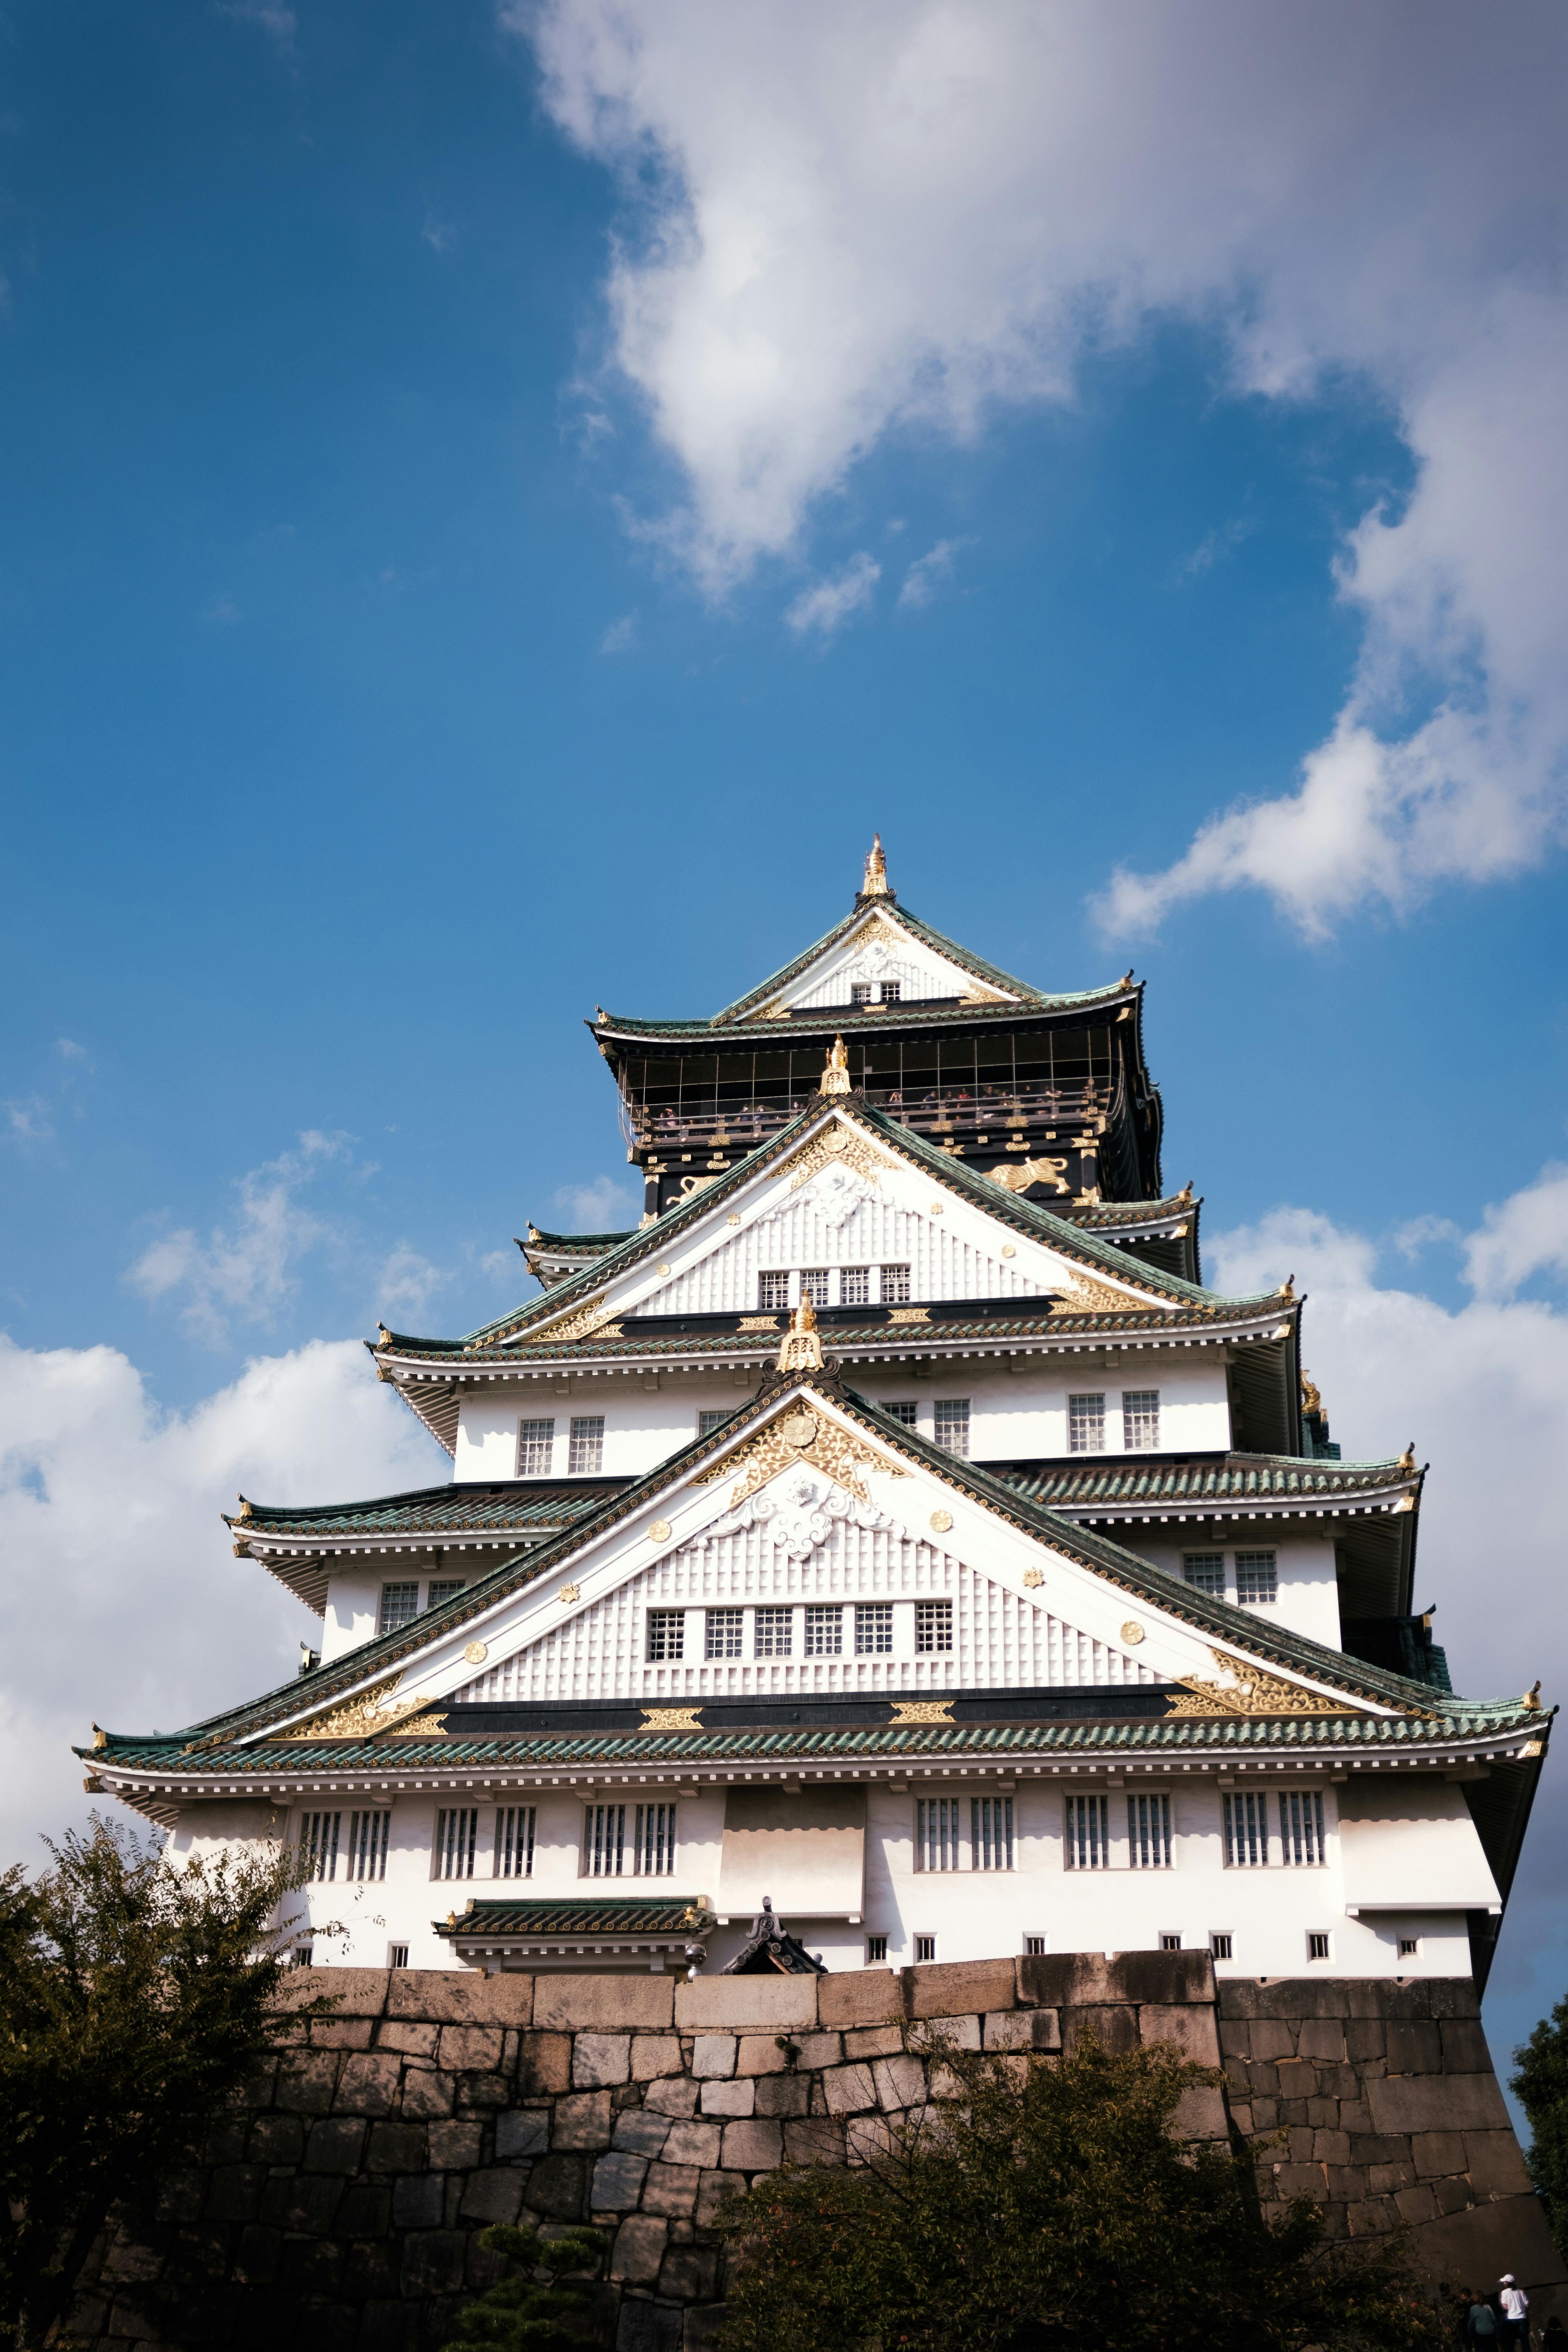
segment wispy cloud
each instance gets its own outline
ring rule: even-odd
[[[787,625],[798,636],[813,634],[826,639],[870,603],[882,569],[868,551],[858,552],[837,573],[801,592],[784,614]]]
[[[632,649],[637,642],[639,627],[639,614],[636,608],[609,624],[601,640],[599,649],[602,655],[616,655]]]
[[[53,1139],[56,1130],[50,1106],[37,1094],[21,1098],[12,1098],[0,1101],[0,1111],[4,1116],[8,1132],[17,1141],[27,1144],[38,1143]]]
[[[233,1223],[201,1237],[190,1227],[163,1234],[149,1244],[124,1276],[128,1287],[152,1303],[180,1296],[182,1322],[193,1337],[213,1348],[226,1345],[231,1319],[267,1324],[296,1290],[299,1263],[310,1250],[337,1236],[332,1223],[302,1205],[297,1196],[324,1165],[347,1159],[348,1139],[309,1130],[300,1136],[298,1147],[239,1179],[237,1215]]]
[[[1205,577],[1243,543],[1256,527],[1253,517],[1242,515],[1212,529],[1177,568],[1178,583]]]
[[[552,1197],[553,1209],[566,1221],[559,1230],[584,1233],[626,1231],[637,1225],[642,1213],[642,1202],[621,1183],[605,1174],[581,1185],[567,1185],[557,1189]]]
[[[233,21],[253,25],[271,39],[280,58],[294,63],[298,55],[296,41],[298,24],[295,10],[274,0],[217,0],[216,13]]]
[[[901,585],[898,601],[900,608],[918,609],[931,604],[940,588],[952,577],[955,554],[963,547],[973,542],[967,536],[941,540],[924,555],[911,564]]]
[[[62,1036],[56,1042],[56,1050],[66,1062],[88,1062],[89,1058],[87,1048],[74,1040]]]
[[[217,596],[205,611],[204,617],[207,622],[218,626],[236,626],[243,617],[232,595],[225,593]]]
[[[432,215],[427,215],[421,231],[422,240],[437,253],[441,254],[450,249],[456,240],[456,230],[451,225],[438,220]]]
[[[400,1241],[390,1253],[375,1278],[375,1296],[385,1308],[405,1308],[422,1316],[432,1299],[449,1279],[448,1271],[429,1261],[405,1241]]]

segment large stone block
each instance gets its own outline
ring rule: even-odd
[[[673,2124],[662,2152],[665,2164],[710,2168],[718,2168],[721,2160],[721,2126],[716,2123],[678,2121]]]
[[[350,2054],[343,2061],[335,2093],[334,2105],[336,2111],[372,2117],[392,2116],[397,2109],[402,2061],[396,2053],[379,2052]]]
[[[402,2114],[406,2118],[420,2120],[450,2116],[455,2105],[456,2086],[452,2076],[419,2063],[410,2063],[405,2066],[402,2093]]]
[[[763,2076],[784,2072],[791,2063],[790,2052],[801,2046],[787,2034],[782,2033],[740,2036],[736,2053],[734,2071],[743,2076]],[[703,2042],[700,2037],[697,2047],[700,2050]]]
[[[415,2021],[383,2020],[376,2030],[374,2047],[378,2050],[393,2052],[402,2054],[434,2058],[440,2030],[435,2023]]]
[[[612,2149],[651,2158],[660,2154],[674,2126],[669,2118],[645,2108],[630,2108],[622,2112],[616,2119],[612,2139]]]
[[[1348,2021],[1336,2016],[1326,2019],[1307,2019],[1302,2021],[1298,2044],[1299,2056],[1304,2060],[1340,2063],[1346,2058],[1345,2031]]]
[[[879,2106],[886,2113],[899,2112],[924,2103],[927,2095],[925,2067],[919,2058],[911,2055],[901,2055],[870,2062]]]
[[[780,2117],[804,2116],[809,2111],[810,2076],[795,2071],[789,2074],[763,2077],[757,2081],[754,2113],[761,2116]]]
[[[905,2015],[902,1981],[899,1976],[879,1970],[830,1974],[816,1980],[817,2021],[823,2028],[840,2028],[884,2023],[900,2020]]]
[[[1466,2131],[1510,2128],[1508,2114],[1492,2074],[1410,2075],[1369,2081],[1365,2093],[1377,2133],[1387,2135],[1458,2129]]]
[[[851,2062],[899,2053],[904,2047],[903,2025],[896,2022],[847,2031],[843,2036],[843,2056]],[[1011,2020],[1015,2012],[1000,2012]],[[836,2052],[834,2059],[824,2063],[837,2063]]]
[[[733,2118],[750,2117],[754,2112],[756,2085],[752,2078],[705,2082],[701,2086],[700,2109],[703,2116]]]
[[[601,2156],[594,2167],[590,2194],[592,2210],[630,2211],[637,2206],[648,2167],[647,2159],[626,2153],[611,2153]]]
[[[660,2295],[685,2305],[709,2302],[716,2292],[719,2258],[717,2250],[681,2245],[668,2247],[658,2279]]]
[[[1296,2022],[1307,2018],[1342,2018],[1363,2012],[1356,2011],[1352,1988],[1348,1980],[1228,1978],[1216,1980],[1215,2000],[1221,2018],[1273,2019]]]
[[[1465,2168],[1478,2199],[1531,2194],[1532,2185],[1512,2129],[1491,2131],[1468,2131],[1464,2133]]]
[[[1436,2021],[1453,2021],[1479,2018],[1480,2011],[1479,2000],[1472,1979],[1466,1977],[1427,1979],[1426,1987],[1429,2012]]]
[[[679,2119],[689,2118],[695,2114],[700,2086],[689,2077],[683,2075],[673,2079],[658,2080],[648,2084],[643,2105],[647,2107]]]
[[[570,2033],[556,2032],[529,2032],[521,2037],[517,2065],[519,2095],[526,2098],[558,2095],[571,2088],[573,2046]]]
[[[340,2177],[326,2175],[271,2178],[264,2187],[259,2217],[265,2223],[291,2234],[325,2235],[331,2226],[343,2185]]]
[[[861,2063],[827,2070],[820,2078],[828,2115],[838,2116],[873,2110],[877,2105],[876,2084],[871,2064]]]
[[[552,2133],[554,2147],[587,2151],[608,2149],[612,2135],[612,2109],[609,2091],[600,2090],[559,2098],[553,2111]]]
[[[982,2021],[978,2015],[967,2016],[952,2016],[931,2020],[911,2021],[906,2029],[908,2048],[919,2051],[941,2051],[948,2048],[976,2051],[982,2047]]]
[[[1227,2123],[1224,2095],[1217,2087],[1199,2084],[1191,2086],[1182,2093],[1172,2118],[1172,2129],[1179,2138],[1188,2139],[1224,2140],[1227,2136]]]
[[[631,2076],[634,2081],[646,2082],[680,2074],[682,2064],[679,2039],[673,2034],[661,2035],[637,2035],[633,2039],[631,2056]]]
[[[1107,2051],[1115,2054],[1130,2051],[1139,2045],[1138,2011],[1126,2006],[1068,2007],[1060,2012],[1063,2046],[1070,2052],[1081,2035],[1091,2032]]]
[[[1426,2178],[1459,2173],[1465,2169],[1465,2143],[1460,2132],[1438,2131],[1415,2135],[1412,2138],[1412,2154],[1417,2175]]]
[[[340,2061],[336,2053],[326,2052],[292,2053],[279,2072],[275,2102],[281,2110],[306,2115],[324,2115],[330,2112]]]
[[[574,2043],[573,2083],[580,2090],[623,2084],[630,2079],[630,2035],[623,2033],[584,2032],[578,2033]]]
[[[310,2022],[308,2039],[311,2047],[338,2050],[365,2050],[370,2048],[377,2021],[371,2017],[353,2017],[317,2018]]]
[[[691,2072],[700,2080],[728,2079],[736,2074],[737,2037],[731,2033],[699,2033],[694,2040]],[[761,2068],[747,2068],[748,2073],[761,2072]]]
[[[842,2119],[818,2116],[785,2121],[783,2127],[785,2152],[788,2161],[796,2165],[829,2164],[837,2166],[845,2161],[845,2126]]]
[[[627,2032],[668,2030],[672,2021],[675,1990],[672,1979],[649,1975],[601,1976],[564,1974],[536,1979],[532,2019],[535,2027],[567,2032]]]
[[[680,1982],[675,1987],[674,2019],[677,2030],[684,2033],[778,2031],[816,2026],[817,1978],[774,1975],[764,1977],[718,1977]]]
[[[1472,2018],[1444,2019],[1438,2026],[1444,2068],[1456,2073],[1483,2072],[1493,2071],[1491,2057],[1486,2037],[1479,2020]]]
[[[503,2039],[500,2027],[468,2024],[441,2026],[437,2054],[439,2066],[455,2071],[494,2071],[500,2064]]]
[[[422,2125],[375,2121],[372,2126],[365,2160],[367,2169],[374,2173],[400,2174],[425,2170],[426,2163],[426,2132]]]
[[[433,2171],[455,2172],[469,2169],[479,2162],[481,2126],[477,2121],[467,2119],[435,2121],[427,2128],[428,2161]]]
[[[1176,2046],[1188,2060],[1209,2066],[1217,2066],[1221,2059],[1214,2010],[1198,2003],[1162,2004],[1143,2003],[1139,2010],[1139,2033],[1143,2043],[1168,2042]],[[1056,2046],[1048,2042],[1037,2046]]]
[[[299,2163],[303,2153],[306,2126],[303,2117],[279,2113],[266,2113],[257,2117],[249,2133],[246,2153],[251,2163],[278,2166]]]
[[[366,2122],[357,2118],[339,2116],[314,2121],[310,2130],[303,2168],[310,2172],[349,2174],[357,2170],[367,2131]]]
[[[499,2114],[495,2126],[495,2151],[498,2160],[513,2162],[544,2153],[549,2147],[551,2117],[548,2109],[514,2109]]]
[[[903,1970],[907,2013],[911,2018],[931,2019],[1014,2008],[1017,1987],[1015,1963],[1011,1959],[926,1965]]]
[[[1404,2075],[1436,2074],[1443,2070],[1443,2053],[1438,2026],[1430,2021],[1392,2019],[1385,2023],[1385,2052],[1389,2074]]]
[[[988,2013],[983,2021],[983,2047],[989,2051],[1058,2051],[1061,2045],[1058,2012],[1051,2010],[1020,2010]]]
[[[694,2219],[697,2228],[712,2228],[719,2208],[730,2198],[744,2190],[747,2185],[745,2174],[721,2170],[700,2172]]]
[[[529,2178],[526,2201],[530,2210],[549,2219],[574,2221],[583,2218],[587,2183],[586,2158],[583,2156],[554,2151],[535,2162]]]
[[[722,2164],[724,2170],[747,2173],[776,2168],[783,2160],[782,2126],[773,2121],[756,2118],[728,2123],[723,2129]]]
[[[614,2282],[651,2287],[658,2282],[668,2237],[668,2221],[650,2213],[629,2214],[621,2223],[614,2238],[608,2275]]]
[[[401,2275],[402,2292],[414,2297],[456,2293],[463,2286],[468,2240],[466,2231],[437,2230],[412,2234],[405,2241]]]
[[[518,2169],[507,2166],[478,2170],[469,2175],[458,2209],[460,2219],[488,2223],[515,2223],[521,2205],[524,2187],[524,2175]]]
[[[1460,2285],[1492,2282],[1510,2270],[1532,2296],[1542,2286],[1562,2282],[1564,2267],[1553,2246],[1541,2202],[1532,2195],[1503,2198],[1444,2215],[1415,2230],[1413,2251],[1425,2271]]]
[[[622,2304],[616,2336],[616,2352],[680,2352],[685,2316],[678,2306],[629,2294]]]
[[[514,2027],[528,2026],[531,2017],[535,1979],[531,1976],[502,1972],[487,1978],[469,1971],[398,1970],[390,1974],[385,2013],[389,2019]]]
[[[392,1972],[385,1969],[327,1967],[307,1972],[290,1970],[281,1978],[273,1997],[273,2006],[284,2014],[304,2007],[325,1992],[333,2000],[333,2017],[379,2017],[384,2010]]]
[[[698,2165],[655,2161],[650,2163],[642,2195],[642,2210],[685,2221],[690,2219],[695,2207],[701,2170]],[[712,2134],[716,2144],[721,2137],[716,2126]]]

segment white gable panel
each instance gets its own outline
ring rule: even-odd
[[[851,986],[860,982],[878,990],[888,982],[899,982],[903,995],[912,998],[982,995],[992,1001],[1003,1001],[1004,992],[979,984],[972,973],[884,917],[878,917],[827,952],[780,992],[775,1003],[804,1008],[849,1006]]]

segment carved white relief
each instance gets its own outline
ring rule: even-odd
[[[852,1168],[832,1164],[820,1170],[799,1192],[779,1201],[758,1219],[758,1223],[770,1223],[800,1207],[813,1211],[830,1231],[843,1227],[865,1204],[878,1198],[876,1186]]]
[[[820,1474],[803,1468],[788,1472],[747,1499],[739,1509],[712,1523],[694,1549],[746,1528],[755,1528],[763,1538],[795,1560],[806,1560],[827,1541],[837,1520],[868,1530],[881,1529],[900,1539],[908,1530],[874,1505],[855,1497]]]
[[[877,939],[868,945],[847,966],[847,975],[852,982],[879,982],[890,972],[897,960],[884,941]]]

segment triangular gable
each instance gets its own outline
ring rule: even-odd
[[[934,967],[957,974],[961,986],[931,992],[960,994],[977,1003],[1033,1005],[1066,1008],[1111,995],[1127,987],[1131,976],[1110,988],[1047,995],[974,954],[899,905],[891,892],[869,904],[862,896],[849,914],[796,957],[712,1017],[710,1028],[757,1018],[776,1000],[803,1003],[796,992],[807,977],[845,950],[847,942],[860,939],[868,925],[883,919],[897,934],[903,951],[924,950],[934,959]]]
[[[901,920],[895,908],[879,907],[866,912],[796,971],[782,987],[742,1016],[749,1020],[784,1019],[794,1010],[850,1005],[853,984],[866,984],[879,1002],[886,986],[896,985],[901,1001],[955,997],[977,1004],[1016,1004],[1026,1000],[1022,991],[1004,989],[978,976],[969,960],[948,953]]]

